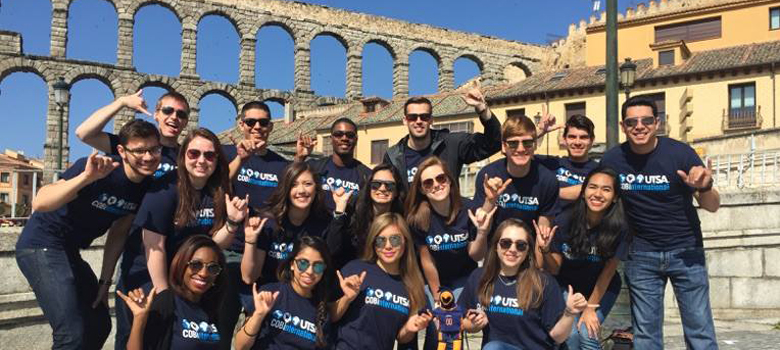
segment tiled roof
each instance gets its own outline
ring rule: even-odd
[[[22,168],[28,170],[43,170],[36,167],[25,161],[19,160],[8,156],[4,154],[0,154],[0,167],[5,168]]]

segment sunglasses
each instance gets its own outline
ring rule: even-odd
[[[423,113],[417,114],[411,113],[409,114],[405,114],[405,119],[410,122],[414,122],[418,120],[419,119],[423,121],[424,122],[429,122],[432,118],[432,114],[430,113]]]
[[[175,111],[176,117],[180,119],[188,119],[188,116],[189,112],[181,109],[176,109],[173,107],[169,106],[165,106],[165,107],[160,108],[160,110],[164,115],[168,116],[172,115]]]
[[[207,151],[203,152],[199,150],[195,149],[191,149],[187,150],[186,154],[189,159],[194,160],[199,159],[202,154],[203,156],[207,161],[212,162],[216,159],[217,155],[218,154],[214,151]]]
[[[335,131],[331,134],[333,138],[339,139],[345,136],[349,139],[354,139],[358,136],[357,135],[355,132],[347,131],[349,132],[339,131]]]
[[[448,183],[449,180],[446,174],[442,173],[433,178],[429,178],[422,181],[422,186],[423,190],[428,191],[430,191],[433,187],[435,183],[440,184],[444,184]]]
[[[509,149],[517,149],[521,144],[524,149],[528,149],[532,148],[535,144],[535,140],[531,139],[526,139],[524,140],[517,140],[505,141],[505,143]]]
[[[192,260],[187,263],[188,268],[195,273],[198,273],[205,267],[208,274],[212,276],[220,275],[222,268],[218,263],[213,262],[206,264],[199,260]]]
[[[397,235],[391,235],[389,238],[384,236],[377,236],[374,241],[374,245],[376,249],[383,249],[386,245],[388,240],[392,248],[397,248],[401,246],[403,242],[403,236],[395,234]]]
[[[624,125],[629,128],[632,128],[637,126],[640,121],[644,126],[649,126],[654,124],[656,119],[654,116],[644,116],[646,117],[634,118],[628,118],[624,120],[623,121]]]
[[[392,181],[390,181],[374,180],[370,182],[370,186],[371,190],[376,191],[380,190],[383,185],[389,192],[394,192],[396,188],[396,183]]]
[[[148,153],[153,156],[160,155],[162,150],[162,146],[158,145],[150,148],[144,148],[132,149],[126,148],[125,150],[130,153],[136,156],[142,156]]]
[[[313,265],[309,260],[305,259],[296,259],[295,264],[299,272],[302,273],[306,272],[309,268],[311,266],[314,273],[318,275],[322,275],[326,268],[326,264],[321,261],[314,262]]]
[[[527,241],[522,240],[518,240],[513,242],[511,239],[504,238],[499,240],[498,244],[500,248],[506,250],[510,249],[513,243],[519,252],[523,252],[527,251],[529,246]]]
[[[271,122],[270,118],[258,118],[260,119],[252,118],[245,118],[247,119],[243,119],[243,123],[250,128],[254,128],[255,125],[259,123],[260,127],[268,127],[271,123]]]

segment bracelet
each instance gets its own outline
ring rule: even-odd
[[[539,249],[542,254],[549,254],[551,251],[550,247],[548,247],[545,249],[540,247]]]
[[[246,326],[246,324],[245,323],[243,327],[242,325],[242,331],[248,336],[252,338],[256,337],[259,333],[259,330],[258,333],[252,334],[248,333],[245,328]]]
[[[564,314],[565,316],[569,316],[573,317],[577,315],[578,313],[571,312],[568,308],[565,308],[564,310]]]
[[[114,282],[110,279],[106,280],[102,279],[99,279],[98,282],[99,285],[108,286],[112,285],[113,283]]]
[[[709,184],[703,188],[697,189],[698,192],[701,193],[707,192],[711,190],[712,189],[714,184],[714,180],[711,180]]]
[[[226,220],[226,222],[230,225],[238,227],[239,226],[242,224],[243,220],[239,221],[234,221],[227,217]]]

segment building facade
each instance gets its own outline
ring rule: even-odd
[[[0,217],[24,217],[29,215],[31,211],[32,200],[34,195],[41,186],[43,177],[43,162],[36,160],[27,158],[22,154],[16,151],[6,150],[4,154],[0,154]]]

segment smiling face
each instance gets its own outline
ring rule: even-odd
[[[379,204],[384,204],[391,203],[396,195],[395,191],[391,191],[387,185],[383,184],[382,186],[375,190],[370,186],[370,195],[373,202]],[[395,180],[391,171],[389,170],[381,170],[374,174],[372,180],[373,181],[383,182],[386,183],[390,182],[395,183]]]
[[[158,123],[161,136],[167,138],[175,138],[179,136],[187,124],[189,112],[187,105],[175,98],[169,96],[162,99],[159,104],[161,106],[155,111],[154,118]]]
[[[129,166],[133,171],[143,176],[149,176],[154,174],[160,162],[161,157],[159,141],[157,137],[149,137],[147,138],[132,138],[128,140],[126,145],[118,145],[117,150],[122,158],[123,162]]]
[[[422,193],[432,202],[442,202],[448,199],[451,184],[441,165],[435,164],[426,168],[421,172],[420,181]]]
[[[340,155],[353,155],[354,149],[357,142],[358,141],[357,132],[354,126],[346,122],[343,122],[336,124],[331,132],[331,141],[333,149],[333,153]]]
[[[244,138],[253,141],[266,141],[270,133],[273,129],[273,123],[270,123],[270,115],[264,110],[256,108],[245,110],[243,119],[239,121],[239,125],[244,134]],[[267,126],[261,126],[261,122],[265,123],[264,119],[269,122]],[[249,126],[252,122],[254,126]]]
[[[187,146],[185,157],[185,166],[188,173],[193,180],[197,179],[200,180],[208,179],[212,175],[216,168],[216,151],[213,143],[209,140],[199,136],[195,136]]]
[[[653,109],[648,106],[638,105],[627,108],[625,118],[621,123],[622,128],[628,139],[629,143],[636,147],[641,147],[654,144],[659,124],[657,118],[653,118]],[[650,120],[651,117],[654,123],[647,125],[641,121],[646,120]],[[629,124],[636,124],[633,126],[629,126]]]
[[[579,160],[587,159],[588,153],[592,146],[593,140],[586,130],[573,127],[569,127],[564,139],[568,154],[571,159],[576,161]]]
[[[200,296],[207,292],[213,285],[218,275],[210,273],[208,266],[215,264],[218,266],[219,262],[218,254],[212,249],[208,247],[202,247],[195,251],[190,260],[191,263],[185,269],[182,281],[183,284],[193,295]],[[193,269],[194,262],[202,263],[202,268],[197,271]]]
[[[432,123],[432,118],[425,122],[420,116],[411,121],[406,116],[403,120],[404,125],[408,127],[409,134],[412,138],[419,139],[425,138],[429,134]],[[406,111],[405,116],[416,115],[431,115],[431,106],[425,103],[412,103],[406,106]]]
[[[302,290],[307,291],[311,291],[322,278],[322,273],[318,274],[315,272],[318,266],[325,263],[321,254],[316,250],[307,246],[299,252],[295,257],[290,267],[293,273],[292,283],[298,286]],[[299,270],[302,267],[306,267],[304,271]],[[304,260],[308,262],[307,265]]]
[[[592,212],[603,213],[616,201],[615,187],[615,181],[611,176],[602,173],[598,173],[591,176],[586,186],[583,194],[588,210]]]
[[[374,246],[375,252],[383,265],[388,266],[399,264],[406,244],[403,234],[395,225],[391,225],[384,228],[377,236],[374,242]],[[395,243],[399,246],[394,246]]]
[[[508,137],[502,144],[502,151],[506,156],[507,160],[512,164],[518,167],[521,167],[529,164],[534,155],[536,144],[533,136],[528,134]]]
[[[312,173],[308,171],[304,171],[294,180],[289,195],[289,200],[292,206],[301,209],[306,209],[310,207],[314,200],[316,192],[315,183]]]
[[[521,227],[513,225],[505,228],[501,234],[496,250],[502,269],[512,270],[518,268],[528,257],[529,248],[522,251],[517,249],[517,242],[521,241],[527,243],[528,245],[529,239],[528,233]],[[508,240],[512,242],[511,246],[503,249],[501,241]]]

